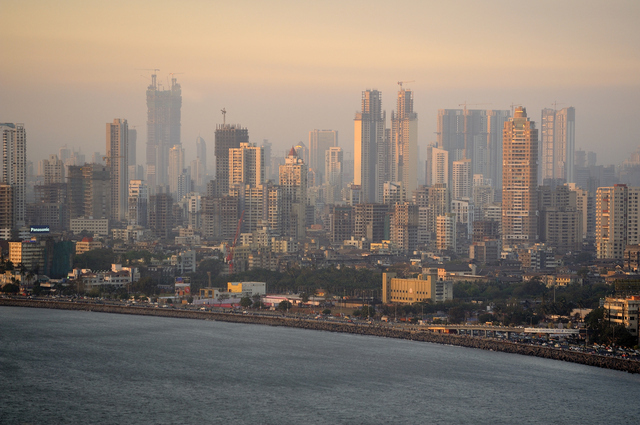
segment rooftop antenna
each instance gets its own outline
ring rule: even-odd
[[[221,112],[223,116],[223,126],[226,125],[226,110],[224,107],[221,111]]]

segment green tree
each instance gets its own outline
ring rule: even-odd
[[[240,304],[243,308],[247,308],[251,307],[253,303],[250,297],[246,296],[245,296],[241,298],[240,303]]]
[[[292,303],[287,300],[284,300],[280,302],[278,306],[278,310],[283,311],[287,311],[291,309],[292,305]]]

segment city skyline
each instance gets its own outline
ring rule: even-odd
[[[127,3],[127,15],[116,14],[117,7],[66,1],[54,7],[43,1],[7,2],[8,24],[0,30],[10,60],[0,72],[3,88],[0,110],[4,122],[24,123],[30,132],[28,158],[36,163],[65,144],[88,154],[103,148],[102,125],[116,116],[128,120],[131,128],[137,127],[139,140],[146,140],[144,90],[150,84],[152,71],[139,68],[160,68],[159,81],[167,89],[169,77],[176,77],[183,88],[182,135],[188,162],[195,158],[195,138],[213,139],[215,127],[223,121],[218,110],[227,108],[227,122],[240,122],[252,132],[254,144],[268,138],[274,145],[274,155],[282,156],[314,128],[332,128],[342,134],[341,147],[350,154],[353,137],[352,116],[359,108],[359,93],[368,88],[381,90],[384,99],[383,110],[392,112],[398,80],[416,80],[405,86],[414,92],[415,110],[421,114],[418,141],[422,158],[427,144],[435,141],[437,109],[458,109],[463,104],[488,103],[481,109],[508,110],[511,104],[524,104],[535,121],[540,121],[539,111],[557,104],[559,109],[572,105],[578,111],[575,148],[596,151],[600,164],[618,163],[638,145],[630,117],[640,89],[637,77],[640,61],[637,47],[640,36],[634,25],[640,6],[630,2],[539,2],[535,6],[495,1],[484,4],[463,3],[465,7],[427,2],[405,2],[395,11],[375,1],[364,19],[356,19],[363,11],[355,4],[308,5],[282,1],[272,6],[251,2],[233,5],[210,5],[190,1],[175,7],[159,4],[152,10],[143,2]],[[376,51],[394,51],[404,58],[396,64],[378,63]],[[509,50],[527,48],[527,58],[512,62]],[[144,144],[138,143],[137,158],[144,158]],[[410,21],[400,18],[409,14],[424,17]],[[74,116],[74,126],[61,125]],[[554,14],[545,12],[553,4]]]

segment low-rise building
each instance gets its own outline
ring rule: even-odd
[[[442,302],[453,299],[453,286],[452,282],[445,281],[438,279],[438,269],[432,268],[424,268],[422,274],[414,279],[410,279],[396,278],[396,273],[383,273],[382,280],[382,303],[395,303],[410,304],[429,301],[436,302]]]
[[[99,219],[87,218],[81,217],[81,218],[70,219],[70,229],[74,234],[78,234],[82,232],[82,231],[86,231],[95,235],[105,236],[109,236],[109,230],[108,219]]]
[[[227,292],[236,294],[240,293],[244,295],[242,296],[266,295],[266,282],[227,282]]]

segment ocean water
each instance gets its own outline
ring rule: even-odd
[[[532,423],[631,424],[640,422],[640,376],[552,360],[411,341],[264,326],[86,312],[0,307],[0,424],[193,424],[197,423],[264,424],[394,424],[427,423],[511,424]]]

